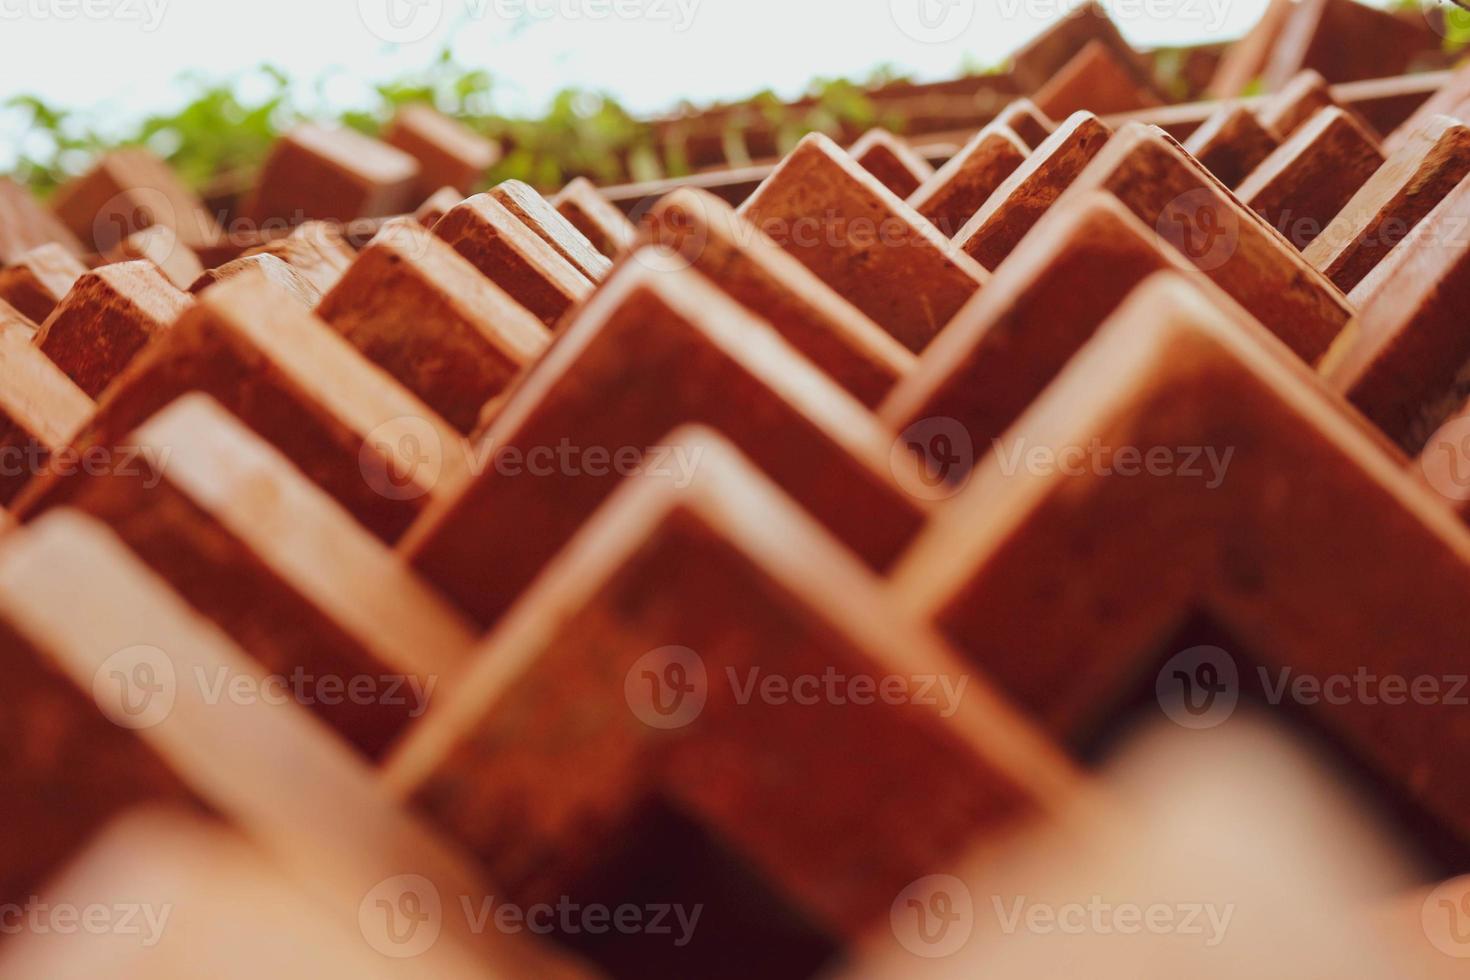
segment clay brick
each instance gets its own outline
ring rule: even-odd
[[[879,179],[882,184],[899,197],[907,198],[934,174],[934,168],[906,143],[884,128],[873,128],[866,133],[848,149],[848,153],[859,165]]]
[[[447,213],[433,229],[433,233],[450,245],[483,274],[549,327],[555,329],[568,311],[592,294],[593,284],[531,229],[488,193],[469,198]]]
[[[924,447],[931,469],[956,486],[962,485],[974,464],[1032,403],[1135,286],[1154,273],[1169,270],[1193,272],[1191,266],[1111,195],[1096,191],[1076,198],[1066,210],[1049,212],[997,272],[983,292],[960,312],[878,410],[890,431],[904,432],[931,419],[953,419],[968,433],[973,452],[950,455],[948,465]]]
[[[1421,483],[1445,501],[1463,520],[1470,521],[1470,442],[1466,435],[1470,428],[1470,401],[1461,404],[1428,439],[1410,471]]]
[[[1120,58],[1107,43],[1101,40],[1091,40],[1033,95],[1033,100],[1040,110],[1051,118],[1063,118],[1080,111],[1089,111],[1101,115],[1122,113],[1161,106],[1162,102],[1151,88],[1140,83],[1134,70]]]
[[[1038,147],[1053,133],[1057,125],[1050,117],[1040,111],[1032,100],[1023,98],[1012,101],[992,120],[992,124],[1008,128],[1022,139],[1028,150]]]
[[[108,253],[134,233],[159,224],[175,232],[180,242],[193,250],[215,245],[225,236],[216,219],[165,162],[144,148],[128,148],[108,153],[99,159],[90,171],[58,188],[51,205],[64,224],[85,244],[98,253]]]
[[[0,504],[8,504],[55,452],[67,446],[93,412],[93,402],[33,344],[34,326],[21,318],[7,319],[5,307],[0,303]]]
[[[551,336],[542,323],[440,239],[411,219],[399,219],[384,227],[320,304],[318,315],[459,431],[469,433],[475,428],[481,408],[500,393],[547,349]]]
[[[751,224],[738,217],[730,205],[709,193],[686,187],[664,196],[646,215],[644,225],[648,239],[678,252],[685,262],[762,319],[864,405],[875,406],[914,365],[915,356]]]
[[[1404,240],[1442,199],[1470,173],[1470,127],[1444,116],[1436,116],[1411,140],[1404,144],[1359,190],[1316,241],[1304,251],[1305,257],[1344,291],[1352,291],[1400,241]]]
[[[323,294],[331,290],[355,258],[355,253],[336,227],[327,222],[311,221],[297,226],[288,234],[247,250],[241,257],[269,255],[287,263]]]
[[[400,546],[415,567],[485,626],[494,622],[616,486],[634,459],[680,423],[702,423],[719,428],[871,565],[881,568],[905,545],[923,519],[925,504],[900,490],[888,466],[892,440],[870,413],[783,341],[777,333],[691,271],[658,271],[659,255],[639,255],[621,266],[513,391],[480,439],[480,450],[490,456],[456,497],[425,516]],[[562,445],[605,456],[602,463],[580,457],[558,464],[548,459]],[[657,397],[628,397],[629,392],[657,393]],[[664,453],[659,465],[676,466]]]
[[[1203,610],[1252,654],[1239,676],[1290,669],[1303,676],[1350,676],[1360,669],[1377,676],[1440,677],[1452,672],[1458,638],[1470,632],[1470,606],[1458,599],[1470,589],[1470,533],[1350,420],[1351,409],[1303,374],[1176,276],[1141,286],[1007,436],[1060,453],[1094,444],[1103,447],[1100,465],[1007,475],[1001,452],[985,461],[963,498],[938,517],[893,575],[894,593],[911,614],[932,616],[943,632],[1047,727],[1072,745],[1086,745],[1128,701],[1143,677],[1151,689],[1161,660],[1156,647],[1192,611]],[[1407,711],[1376,698],[1300,706],[1335,740],[1447,831],[1470,841],[1470,788],[1461,777],[1470,749],[1460,709],[1441,702]],[[1121,470],[1123,447],[1197,447],[1232,456],[1219,479]]]
[[[1030,152],[1022,138],[1002,124],[992,123],[980,131],[952,158],[907,199],[911,206],[948,236],[953,237],[985,203],[1004,181],[1023,164]]]
[[[391,937],[362,911],[374,894],[397,900],[396,885],[410,875],[447,897],[495,895],[461,855],[390,799],[374,770],[294,702],[276,700],[264,671],[163,583],[112,534],[82,514],[60,511],[5,539],[0,551],[0,652],[14,681],[24,677],[28,699],[6,699],[0,714],[9,751],[0,767],[6,800],[4,841],[7,890],[41,881],[109,819],[142,802],[181,803],[201,808],[248,838],[252,850],[325,908],[343,934],[392,950]],[[389,977],[492,975],[586,977],[561,956],[490,929],[477,936],[463,915],[444,914],[439,933],[403,975],[386,966]],[[219,683],[263,693],[244,697],[217,694]]]
[[[1160,237],[1176,247],[1222,289],[1286,343],[1301,359],[1314,364],[1350,322],[1353,308],[1331,283],[1307,263],[1290,243],[1232,195],[1170,137],[1159,129],[1134,123],[1119,130],[1069,190],[1069,196],[1100,188],[1114,194]]]
[[[1463,123],[1470,124],[1470,68],[1463,68],[1451,75],[1445,84],[1418,107],[1416,111],[1384,140],[1384,149],[1391,154],[1397,153],[1429,126],[1434,116],[1446,116]]]
[[[105,657],[143,639],[136,610],[113,617],[118,600],[166,591],[146,574],[133,576],[140,568],[102,528],[69,516],[32,530],[7,532],[0,548],[0,580],[7,583],[0,598],[0,657],[8,684],[18,695],[0,701],[0,728],[8,748],[0,757],[0,780],[7,803],[0,813],[0,902],[23,903],[99,829],[120,813],[146,801],[192,802],[192,794],[137,734],[109,721],[92,696],[93,678]],[[79,626],[94,622],[109,627],[108,649],[82,678],[66,675],[67,618]],[[55,583],[55,593],[35,595],[39,583]],[[83,596],[87,615],[76,615]],[[59,578],[63,571],[75,576],[69,583]]]
[[[1470,244],[1464,232],[1470,209],[1470,183],[1462,182],[1442,200],[1407,239],[1400,243],[1358,287],[1363,291],[1356,332],[1345,336],[1322,367],[1333,388],[1342,393],[1410,454],[1417,454],[1433,431],[1470,395],[1465,369],[1470,360],[1470,339],[1463,327],[1465,310],[1470,307]]]
[[[1260,121],[1254,111],[1242,104],[1234,104],[1220,109],[1184,142],[1183,146],[1225,186],[1235,188],[1280,146],[1281,139]]]
[[[436,688],[449,684],[475,639],[470,627],[386,548],[286,459],[206,395],[194,393],[177,400],[125,438],[131,461],[103,472],[74,474],[53,482],[29,509],[32,517],[59,507],[75,508],[102,521],[197,610],[215,622],[271,674],[290,678],[299,670],[316,685],[334,678],[344,693],[366,680],[374,693],[367,699],[308,698],[302,702],[369,757],[381,754],[410,721],[422,714]]]
[[[166,332],[191,303],[191,298],[170,284],[152,262],[130,261],[107,266],[84,274],[41,327],[35,343],[89,396],[95,399],[152,339]]]
[[[946,480],[956,491],[963,486],[976,460],[988,453],[1137,285],[1154,274],[1166,271],[1187,277],[1218,306],[1238,319],[1253,323],[1248,314],[1111,194],[1092,190],[1049,214],[999,270],[985,291],[961,313],[878,410],[891,431],[917,433],[917,458],[934,477]],[[953,428],[936,426],[932,420],[958,422],[969,440],[968,451],[957,453]],[[1275,345],[1306,383],[1317,383],[1314,374],[1276,341]],[[1362,427],[1390,453],[1397,452],[1372,424],[1362,420]],[[943,435],[950,441],[935,446],[924,441]]]
[[[1321,110],[1259,166],[1235,191],[1240,200],[1259,214],[1298,248],[1303,250],[1315,240],[1386,160],[1375,139],[1346,111],[1333,107]]]
[[[24,338],[27,343],[33,341],[39,329],[36,323],[22,314],[0,298],[0,331],[9,336],[18,336]]]
[[[271,254],[258,254],[237,259],[203,273],[190,285],[189,291],[197,295],[217,284],[247,273],[257,273],[283,289],[308,310],[314,310],[321,299],[321,294],[313,284],[292,266]]]
[[[489,192],[494,198],[591,282],[600,283],[612,268],[612,261],[597,249],[588,238],[563,216],[537,191],[520,181],[510,180],[498,185]]]
[[[27,253],[47,244],[57,245],[79,260],[85,251],[81,243],[52,213],[37,202],[26,189],[8,177],[0,176],[0,268],[16,263]]]
[[[911,704],[858,706],[843,696],[808,704],[739,695],[749,676],[939,677],[937,687],[956,688],[960,664],[925,627],[895,614],[879,581],[717,435],[685,430],[666,438],[704,460],[692,485],[641,479],[620,488],[486,642],[476,670],[386,764],[384,782],[473,852],[518,904],[564,896],[595,903],[653,880],[681,900],[706,903],[704,925],[682,951],[656,939],[600,943],[563,937],[614,976],[806,976],[872,926],[886,927],[890,903],[914,878],[986,841],[995,857],[1009,831],[1057,816],[1085,784],[1068,763],[976,677],[941,710]]]
[[[1405,73],[1416,54],[1438,46],[1439,39],[1431,33],[1425,20],[1410,20],[1354,0],[1299,0],[1283,25],[1264,67],[1263,79],[1268,91],[1280,89],[1302,70],[1314,70],[1333,83],[1382,78]]]
[[[912,351],[921,351],[986,280],[986,272],[824,135],[806,136],[738,211]]]
[[[501,157],[499,146],[458,121],[424,104],[400,106],[384,133],[383,140],[415,158],[420,166],[416,194],[422,200],[441,188],[447,186],[458,189],[461,198],[474,192],[488,171]]]
[[[1113,135],[1108,126],[1091,113],[1079,112],[1070,117],[1007,178],[955,236],[956,244],[987,269],[995,270]]]
[[[589,180],[578,177],[568,184],[551,199],[556,209],[587,237],[590,242],[604,255],[614,259],[620,258],[634,247],[637,234],[634,226],[620,210],[604,197]]]
[[[66,247],[50,242],[17,256],[13,263],[0,270],[0,298],[37,324],[44,322],[87,269]]]
[[[134,233],[109,252],[108,258],[112,263],[134,260],[145,260],[153,263],[170,283],[182,290],[188,290],[205,270],[197,254],[180,242],[176,233],[165,227],[156,225]]]
[[[1242,96],[1261,79],[1282,31],[1297,5],[1295,0],[1270,0],[1262,17],[1245,37],[1227,47],[1205,93],[1209,98],[1234,98]]]
[[[1280,91],[1266,99],[1257,109],[1258,116],[1263,125],[1283,139],[1289,139],[1298,129],[1323,109],[1337,106],[1325,79],[1317,72],[1308,70],[1296,75]]]
[[[197,390],[210,395],[283,454],[383,541],[393,542],[436,493],[443,493],[463,475],[456,431],[281,289],[258,275],[243,275],[207,290],[169,332],[142,354],[119,379],[79,438],[75,449],[118,446],[127,435],[180,395]],[[15,505],[19,515],[46,489],[38,480]]]
[[[1033,92],[1041,89],[1078,54],[1094,41],[1104,43],[1120,63],[1127,66],[1139,85],[1147,87],[1152,86],[1151,75],[1141,56],[1131,47],[1108,15],[1104,7],[1095,0],[1087,0],[1012,56],[1012,74],[1024,91]]]
[[[465,196],[455,188],[446,186],[441,188],[428,197],[414,213],[414,218],[425,227],[430,229],[450,210],[463,201]]]
[[[12,976],[75,978],[94,975],[102,962],[109,980],[187,980],[204,975],[216,980],[244,980],[265,975],[277,980],[320,980],[325,977],[382,976],[383,960],[358,934],[346,932],[310,892],[291,882],[234,829],[181,808],[151,806],[123,816],[108,824],[58,877],[46,883],[36,896],[43,907],[128,909],[134,921],[112,920],[127,929],[25,930],[9,939],[0,953],[0,971]],[[474,974],[459,973],[456,980],[466,980]]]
[[[360,218],[400,214],[411,209],[421,170],[417,161],[403,151],[349,129],[304,124],[279,137],[259,174],[255,188],[241,205],[241,217],[259,224],[284,221],[290,226],[313,220],[345,222]]]

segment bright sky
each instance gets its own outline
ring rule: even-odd
[[[996,63],[1081,0],[243,0],[0,0],[0,100],[26,92],[69,107],[93,107],[98,119],[119,126],[147,112],[174,107],[181,101],[170,80],[189,69],[228,78],[268,60],[284,69],[308,91],[320,90],[334,108],[370,103],[366,84],[423,65],[448,42],[462,62],[489,67],[502,81],[499,106],[508,110],[535,111],[566,84],[603,88],[640,113],[668,108],[682,98],[703,101],[739,97],[768,86],[784,94],[798,94],[814,76],[863,76],[883,62],[928,79],[952,76],[965,62]],[[1230,38],[1244,33],[1262,13],[1268,0],[1102,0],[1129,39],[1139,46]],[[0,111],[0,170],[18,133],[14,116]]]

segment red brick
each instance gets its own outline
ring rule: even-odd
[[[419,163],[403,151],[349,129],[306,124],[296,127],[278,139],[260,173],[255,188],[241,206],[242,217],[259,225],[283,221],[292,226],[312,219],[345,222],[360,218],[400,214],[414,207],[414,193],[420,179]]]
[[[13,263],[0,270],[0,298],[37,324],[44,322],[87,269],[70,251],[57,243],[48,243],[16,256]]]
[[[90,171],[57,189],[51,207],[71,231],[97,253],[107,253],[134,233],[158,224],[175,232],[180,242],[194,250],[217,244],[224,235],[216,219],[165,162],[144,148],[128,148],[108,153],[98,160]]]
[[[739,217],[726,202],[705,192],[686,187],[666,195],[647,213],[644,224],[648,239],[677,251],[685,262],[777,330],[786,340],[864,404],[874,406],[915,363],[915,356],[756,228]]]
[[[1100,151],[1112,135],[1110,128],[1090,113],[1080,112],[1070,117],[1003,182],[955,236],[956,244],[988,270],[997,268],[1077,176]]]
[[[1453,672],[1460,636],[1470,635],[1470,606],[1458,600],[1470,587],[1470,533],[1349,418],[1352,410],[1263,345],[1259,329],[1249,331],[1175,277],[1143,285],[1005,438],[1057,452],[1102,445],[1101,465],[1068,471],[1006,473],[1001,453],[992,455],[962,498],[938,518],[893,575],[895,594],[911,614],[932,616],[946,635],[1054,732],[1074,746],[1085,746],[1128,702],[1142,678],[1151,690],[1160,660],[1157,644],[1197,609],[1242,643],[1240,674],[1289,669],[1303,676],[1441,677]],[[1462,840],[1470,839],[1470,789],[1460,776],[1470,758],[1470,736],[1458,708],[1441,702],[1407,711],[1376,698],[1306,704],[1302,710],[1350,755],[1395,787],[1395,796]],[[1122,472],[1121,447],[1198,447],[1233,453],[1221,479]]]
[[[1305,252],[1305,257],[1344,291],[1354,290],[1400,242],[1409,236],[1417,226],[1470,172],[1470,127],[1442,115],[1430,118],[1416,137],[1403,145],[1360,189],[1317,240]]]
[[[582,232],[601,253],[613,259],[619,258],[633,247],[637,232],[631,222],[585,178],[576,178],[562,189],[552,200],[557,210]]]
[[[1004,181],[1024,163],[1030,151],[1025,142],[1013,131],[1001,124],[992,123],[980,131],[952,158],[908,198],[908,203],[946,235],[953,237],[985,203]]]
[[[63,223],[34,199],[26,189],[8,177],[0,176],[0,269],[20,260],[26,253],[48,244],[58,245],[79,260],[85,251],[82,245]]]
[[[474,478],[452,499],[425,516],[400,546],[410,562],[483,624],[492,624],[621,481],[616,467],[578,458],[564,465],[551,458],[559,446],[636,457],[674,427],[689,421],[718,427],[875,568],[892,560],[922,522],[925,505],[901,491],[888,466],[892,440],[867,410],[791,348],[770,328],[690,271],[656,271],[656,256],[636,256],[623,265],[518,384],[478,442],[485,459]]]
[[[587,237],[562,215],[534,189],[520,181],[510,180],[498,185],[489,193],[501,204],[591,282],[598,283],[604,279],[613,266],[611,260],[597,249]]]
[[[959,251],[949,240],[826,137],[814,133],[804,139],[738,211],[912,351],[921,351],[987,279],[985,271]]]
[[[190,297],[170,284],[150,261],[129,261],[108,266],[84,274],[41,327],[36,343],[89,397],[96,398],[152,339],[166,332],[191,303]]]
[[[318,315],[453,426],[467,434],[475,428],[481,410],[546,350],[551,338],[544,325],[440,239],[410,219],[398,219],[384,227],[320,304]]]
[[[54,482],[29,510],[32,517],[60,507],[74,508],[101,520],[190,604],[221,627],[269,673],[289,678],[299,671],[315,685],[338,683],[344,693],[366,680],[374,693],[369,699],[315,697],[306,689],[304,704],[367,755],[378,756],[423,709],[439,685],[449,685],[475,637],[467,624],[347,513],[273,448],[204,394],[181,397],[125,438],[130,459],[103,472],[72,474]]]
[[[456,431],[279,287],[256,275],[243,275],[205,291],[177,324],[133,363],[99,405],[96,415],[78,438],[76,449],[118,446],[127,435],[180,395],[193,391],[208,393],[274,446],[382,540],[393,542],[436,493],[445,493],[461,477],[464,463]],[[34,484],[15,505],[21,516],[46,487]]]
[[[857,163],[876,177],[891,191],[898,196],[906,199],[934,174],[934,168],[903,141],[886,129],[874,128],[865,134],[849,148],[848,152]]]
[[[548,901],[596,902],[652,879],[679,896],[701,896],[710,926],[681,952],[660,940],[581,946],[614,975],[687,976],[805,974],[872,927],[886,928],[892,898],[935,866],[986,841],[997,853],[1006,833],[1058,814],[1085,785],[1073,768],[977,677],[942,708],[912,704],[859,706],[843,695],[812,704],[740,699],[736,686],[757,677],[939,678],[954,691],[962,673],[957,660],[924,626],[894,613],[881,582],[714,434],[679,432],[663,440],[698,452],[703,462],[694,484],[682,489],[665,480],[634,480],[613,496],[485,643],[478,668],[387,764],[385,782],[472,851],[519,905]],[[676,668],[692,683],[670,707],[650,681],[675,677]]]
[[[433,233],[453,247],[483,274],[553,330],[568,312],[592,294],[593,284],[530,228],[489,194],[478,194],[466,200],[446,214],[433,229]]]
[[[1263,217],[1299,249],[1307,248],[1324,230],[1385,161],[1376,139],[1345,111],[1334,107],[1322,110],[1273,153],[1236,189],[1239,199]]]
[[[400,107],[384,133],[383,140],[418,160],[420,172],[415,194],[422,200],[443,186],[450,186],[459,191],[461,198],[476,191],[487,171],[501,158],[497,143],[480,135],[458,121],[423,103]]]

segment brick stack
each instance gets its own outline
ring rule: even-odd
[[[738,205],[696,186],[673,190],[629,218],[586,181],[548,198],[514,181],[474,195],[495,148],[428,110],[403,112],[382,141],[311,126],[283,138],[240,213],[259,224],[240,240],[141,150],[103,159],[47,212],[16,185],[0,182],[0,650],[10,687],[0,706],[0,908],[156,902],[178,915],[154,945],[105,929],[62,944],[43,927],[0,934],[0,974],[21,976],[774,977],[906,975],[940,950],[956,909],[919,886],[941,875],[987,888],[1031,834],[1112,862],[1148,849],[1095,773],[1125,727],[1163,712],[1184,744],[1249,700],[1319,743],[1420,858],[1426,921],[1414,953],[1459,935],[1454,874],[1470,870],[1470,740],[1461,651],[1470,631],[1470,254],[1462,230],[1470,210],[1469,74],[1371,89],[1344,89],[1402,51],[1327,52],[1316,32],[1350,15],[1338,2],[1273,13],[1226,67],[1271,65],[1274,93],[1182,113],[1165,105],[1136,52],[1095,14],[1047,34],[1015,59],[1039,99],[1015,101],[935,168],[902,139],[875,131],[847,150],[823,135],[806,137]],[[1313,699],[1275,678],[1377,678],[1382,689]],[[1193,119],[1187,144],[1147,119]]]

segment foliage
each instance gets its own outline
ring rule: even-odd
[[[1399,12],[1412,13],[1423,12],[1426,17],[1434,17],[1440,20],[1435,30],[1441,30],[1444,36],[1443,49],[1450,54],[1461,54],[1470,46],[1470,0],[1392,0],[1389,9]],[[1429,6],[1431,1],[1434,9]]]
[[[494,107],[495,79],[489,71],[460,65],[446,48],[428,67],[374,87],[372,105],[338,114],[336,121],[369,134],[376,133],[401,104],[427,102],[502,144],[506,153],[488,177],[491,182],[514,178],[542,187],[554,187],[579,174],[603,183],[688,173],[689,166],[677,141],[657,146],[655,124],[635,118],[608,93],[571,88],[559,92],[539,118],[499,114]],[[43,195],[84,168],[99,151],[122,145],[145,145],[165,158],[190,186],[205,190],[216,178],[248,179],[279,134],[302,119],[321,117],[307,108],[283,72],[266,64],[244,78],[222,81],[191,74],[179,80],[186,102],[178,111],[152,115],[121,134],[100,130],[87,112],[62,109],[26,95],[5,103],[27,127],[15,176]],[[881,122],[901,127],[902,120],[879,120],[865,88],[904,80],[886,65],[861,83],[840,79],[821,79],[811,85],[809,104],[791,108],[772,92],[762,92],[735,107],[730,127],[761,121],[777,134],[778,144],[785,148],[813,129],[833,133],[845,126],[861,128]]]

